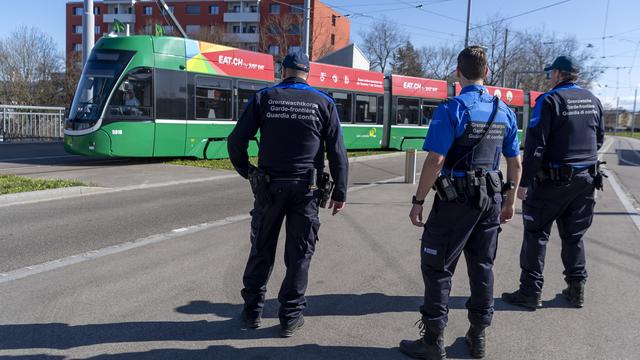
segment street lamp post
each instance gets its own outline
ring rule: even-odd
[[[83,41],[83,63],[85,63],[88,59],[91,51],[94,45],[95,39],[95,31],[94,4],[93,0],[84,0],[83,15],[83,31],[82,35]]]
[[[465,38],[465,48],[468,47],[469,41],[470,24],[471,4],[471,0],[468,0],[467,15],[466,25]]]

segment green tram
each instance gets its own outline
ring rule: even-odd
[[[246,104],[255,92],[276,82],[273,56],[184,38],[142,36],[106,37],[99,40],[85,65],[73,102],[65,119],[65,148],[68,153],[93,156],[128,157],[174,157],[227,158],[226,139]],[[335,99],[342,123],[344,140],[348,149],[393,149],[420,148],[437,104],[457,92],[457,88],[442,81],[394,75],[386,77],[381,73],[312,62],[308,81],[311,85],[326,91]],[[525,96],[521,90],[488,87],[492,93],[499,95],[519,113],[519,118],[528,119],[529,107],[524,106]],[[251,143],[250,154],[257,154],[257,143]]]

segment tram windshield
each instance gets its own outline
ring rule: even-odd
[[[98,50],[94,50],[91,55],[85,66],[65,124],[65,128],[71,130],[81,130],[90,128],[95,125],[102,113],[106,102],[113,89],[116,82],[122,72],[133,56],[134,52],[130,51]]]

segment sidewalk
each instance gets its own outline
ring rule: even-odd
[[[10,359],[29,354],[43,359],[406,359],[397,350],[398,341],[405,338],[415,338],[419,330],[412,325],[420,318],[417,310],[422,300],[423,285],[419,271],[419,238],[422,232],[408,222],[409,200],[416,187],[412,185],[389,183],[352,192],[345,212],[333,218],[323,211],[320,239],[311,269],[305,327],[291,339],[278,338],[276,294],[284,274],[281,238],[277,260],[270,284],[263,328],[242,332],[236,319],[241,307],[241,278],[248,251],[248,221],[243,220],[205,231],[195,232],[21,279],[0,284],[0,357]],[[570,309],[557,295],[563,287],[557,233],[555,229],[548,249],[544,308],[534,313],[521,311],[496,299],[495,321],[488,334],[488,359],[636,359],[639,351],[640,295],[640,245],[638,233],[613,192],[609,189],[600,195],[594,225],[587,235],[588,268],[590,273],[585,309]],[[462,338],[468,325],[464,303],[469,293],[465,265],[461,258],[454,281],[451,302],[450,323],[445,336],[449,359],[469,358]],[[522,223],[519,216],[502,231],[496,265],[496,295],[515,289],[519,274],[518,257],[521,241]]]

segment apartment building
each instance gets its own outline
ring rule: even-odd
[[[189,36],[207,41],[223,43],[250,50],[270,53],[278,57],[301,45],[303,29],[303,0],[217,0],[166,0],[169,9]],[[176,29],[167,21],[168,17],[158,6],[155,0],[95,0],[94,5],[96,40],[109,33],[126,34],[155,34],[156,25],[162,26],[165,35],[178,35]],[[315,60],[335,50],[347,46],[350,41],[350,21],[335,10],[318,0],[311,0],[310,57]],[[83,1],[71,1],[66,4],[66,53],[82,52],[82,23]],[[114,25],[117,21],[125,26],[123,31]]]

